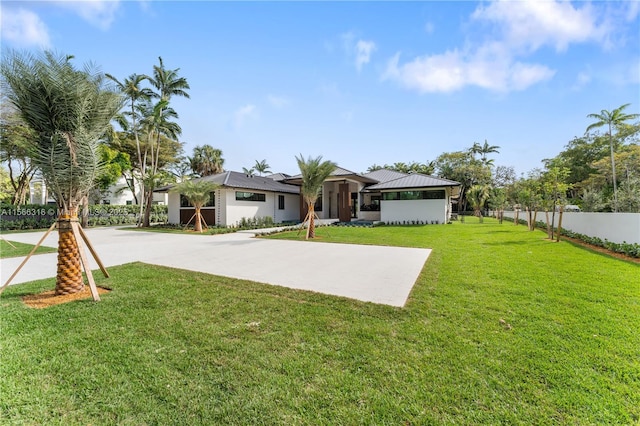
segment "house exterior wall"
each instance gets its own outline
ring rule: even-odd
[[[220,210],[224,210],[226,216],[221,224],[228,226],[232,226],[238,224],[242,218],[261,218],[269,216],[277,223],[285,221],[299,221],[299,196],[296,194],[278,193],[243,189],[227,189],[222,191],[226,193],[224,197],[225,208]],[[236,200],[236,191],[247,192],[251,192],[265,194],[265,201],[244,201]],[[282,211],[278,207],[278,195],[284,195],[285,199],[285,207]]]
[[[262,218],[268,216],[272,217],[275,223],[280,223],[286,221],[299,221],[299,197],[297,194],[279,193],[242,189],[220,189],[216,191],[215,200],[215,207],[205,207],[202,209],[215,209],[216,225],[223,226],[233,226],[238,224],[242,218]],[[172,224],[180,224],[180,194],[171,192],[167,194],[168,202],[168,222]],[[265,201],[242,201],[236,200],[236,191],[261,193],[265,195]],[[283,210],[279,209],[278,196],[283,194],[285,205]]]
[[[299,208],[300,196],[296,194],[280,193],[273,193],[274,201],[274,212],[273,217],[275,222],[278,223],[293,221],[297,222],[301,221]],[[284,196],[284,209],[280,211],[278,203],[278,198],[280,195]]]
[[[173,193],[169,192],[168,195],[168,223],[176,225],[180,223],[180,195],[177,193]]]
[[[407,221],[437,221],[442,224],[447,222],[447,206],[449,202],[448,197],[444,199],[432,200],[382,200],[381,205],[380,220],[384,222]]]

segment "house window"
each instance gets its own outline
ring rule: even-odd
[[[445,190],[430,190],[428,191],[410,191],[388,192],[383,193],[383,200],[422,200],[445,199],[446,197]]]
[[[209,196],[209,200],[202,206],[204,207],[214,207],[215,205],[215,192],[210,192]],[[184,195],[180,194],[180,207],[194,207]]]
[[[323,207],[323,196],[322,191],[318,196],[314,205],[314,210],[317,211],[322,211]]]
[[[278,209],[280,210],[284,210],[285,208],[285,196],[283,195],[278,195]]]
[[[262,193],[244,192],[236,191],[236,200],[241,201],[252,201],[265,202],[266,200],[266,194]]]

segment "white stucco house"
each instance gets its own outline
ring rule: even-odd
[[[362,175],[337,166],[333,174],[326,179],[315,207],[316,213],[320,219],[333,219],[340,222],[363,221],[375,221],[407,223],[446,223],[451,219],[452,201],[459,196],[461,186],[458,182],[420,174],[407,174],[384,169]],[[269,216],[277,223],[302,221],[306,216],[307,210],[300,196],[301,175],[291,176],[280,173],[264,177],[247,175],[237,172],[230,171],[198,179],[217,182],[221,188],[212,193],[210,202],[203,209],[203,215],[208,225],[235,226],[244,218],[262,218]],[[169,192],[170,186],[156,190],[168,194],[169,223],[178,224],[188,222],[195,212],[185,198],[176,193]]]
[[[210,201],[202,208],[202,214],[208,226],[237,226],[243,218],[248,219],[255,219],[270,216],[275,223],[299,222],[299,187],[281,182],[270,177],[250,176],[239,172],[227,171],[222,173],[195,179],[199,181],[209,181],[219,184],[220,188],[211,193]],[[194,214],[195,210],[181,194],[170,192],[171,186],[155,190],[159,192],[168,193],[168,222],[174,224],[186,224]]]

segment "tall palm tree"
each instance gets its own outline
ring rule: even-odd
[[[176,123],[170,120],[178,118],[178,115],[173,108],[168,107],[168,101],[162,100],[154,105],[148,105],[149,110],[145,115],[141,123],[147,134],[147,142],[146,146],[149,147],[150,164],[151,168],[146,174],[145,184],[146,192],[144,196],[146,208],[144,212],[143,226],[147,228],[150,224],[151,207],[153,198],[153,193],[158,175],[160,155],[161,140],[163,136],[175,141],[181,133],[181,127]],[[147,151],[145,149],[145,157],[142,161],[146,162]]]
[[[141,118],[139,104],[141,102],[148,102],[154,95],[152,90],[140,85],[149,78],[146,75],[132,74],[121,82],[112,75],[107,73],[105,76],[114,82],[122,94],[126,97],[129,108],[129,111],[125,114],[130,117],[131,121],[130,127],[127,122],[120,122],[124,129],[129,128],[133,135],[135,140],[140,174],[140,194],[143,200],[145,191],[144,184],[146,177],[146,164],[142,160],[143,157],[139,137],[138,123]],[[144,203],[140,202],[140,216],[142,218]],[[143,223],[139,221],[139,226]]]
[[[201,180],[186,180],[175,186],[171,189],[171,192],[175,192],[184,196],[194,207],[195,211],[194,215],[190,220],[195,218],[194,227],[194,231],[202,233],[202,224],[204,221],[201,212],[202,207],[210,200],[211,193],[218,189],[219,185],[215,183]]]
[[[306,161],[301,153],[300,157],[295,156],[302,176],[301,194],[308,207],[308,211],[307,216],[309,223],[306,235],[306,239],[315,238],[315,224],[314,220],[315,216],[314,206],[321,191],[324,182],[327,177],[331,175],[337,166],[336,163],[328,161],[322,161],[322,155],[315,158],[309,157]]]
[[[223,166],[224,160],[222,157],[223,154],[221,150],[206,144],[202,146],[196,146],[193,150],[193,156],[188,158],[193,172],[199,176],[206,176],[224,172]]]
[[[270,167],[266,161],[266,159],[264,159],[261,161],[256,160],[255,164],[253,168],[259,173],[259,176],[262,176],[263,173],[267,173],[270,172]]]
[[[610,145],[610,150],[612,170],[612,178],[614,194],[614,212],[617,212],[618,207],[617,198],[617,183],[615,166],[614,151],[612,132],[612,128],[618,128],[627,121],[638,118],[640,114],[625,114],[623,111],[631,104],[627,103],[611,111],[602,110],[600,114],[593,113],[586,116],[597,120],[586,128],[586,133],[593,129],[605,126],[609,127],[607,132]]]
[[[185,77],[179,77],[178,73],[179,69],[171,70],[166,69],[163,60],[159,57],[159,65],[154,65],[153,70],[153,75],[146,77],[152,86],[158,91],[153,94],[160,100],[154,109],[154,114],[157,116],[163,116],[163,110],[167,109],[171,98],[175,96],[190,98],[187,91],[190,87]],[[160,155],[160,133],[157,133],[155,152],[153,145],[151,148],[152,155],[151,162],[151,176],[157,175],[158,170],[158,163]],[[151,209],[153,187],[147,189],[143,226],[148,226]],[[172,110],[173,117],[177,119],[177,114]]]
[[[59,209],[58,224],[59,233],[56,295],[80,292],[84,287],[78,246],[71,223],[78,221],[78,209],[82,200],[94,185],[102,166],[99,161],[98,146],[112,119],[123,105],[123,98],[106,86],[104,76],[95,69],[88,67],[81,71],[75,69],[71,62],[72,56],[58,56],[48,51],[38,56],[13,52],[1,66],[3,93],[19,112],[23,119],[38,135],[29,147],[32,159],[40,170],[50,193],[56,201]]]

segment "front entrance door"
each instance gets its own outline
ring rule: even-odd
[[[338,207],[338,214],[340,222],[350,222],[351,218],[351,195],[348,183],[339,184],[339,191],[338,198],[339,202]]]

